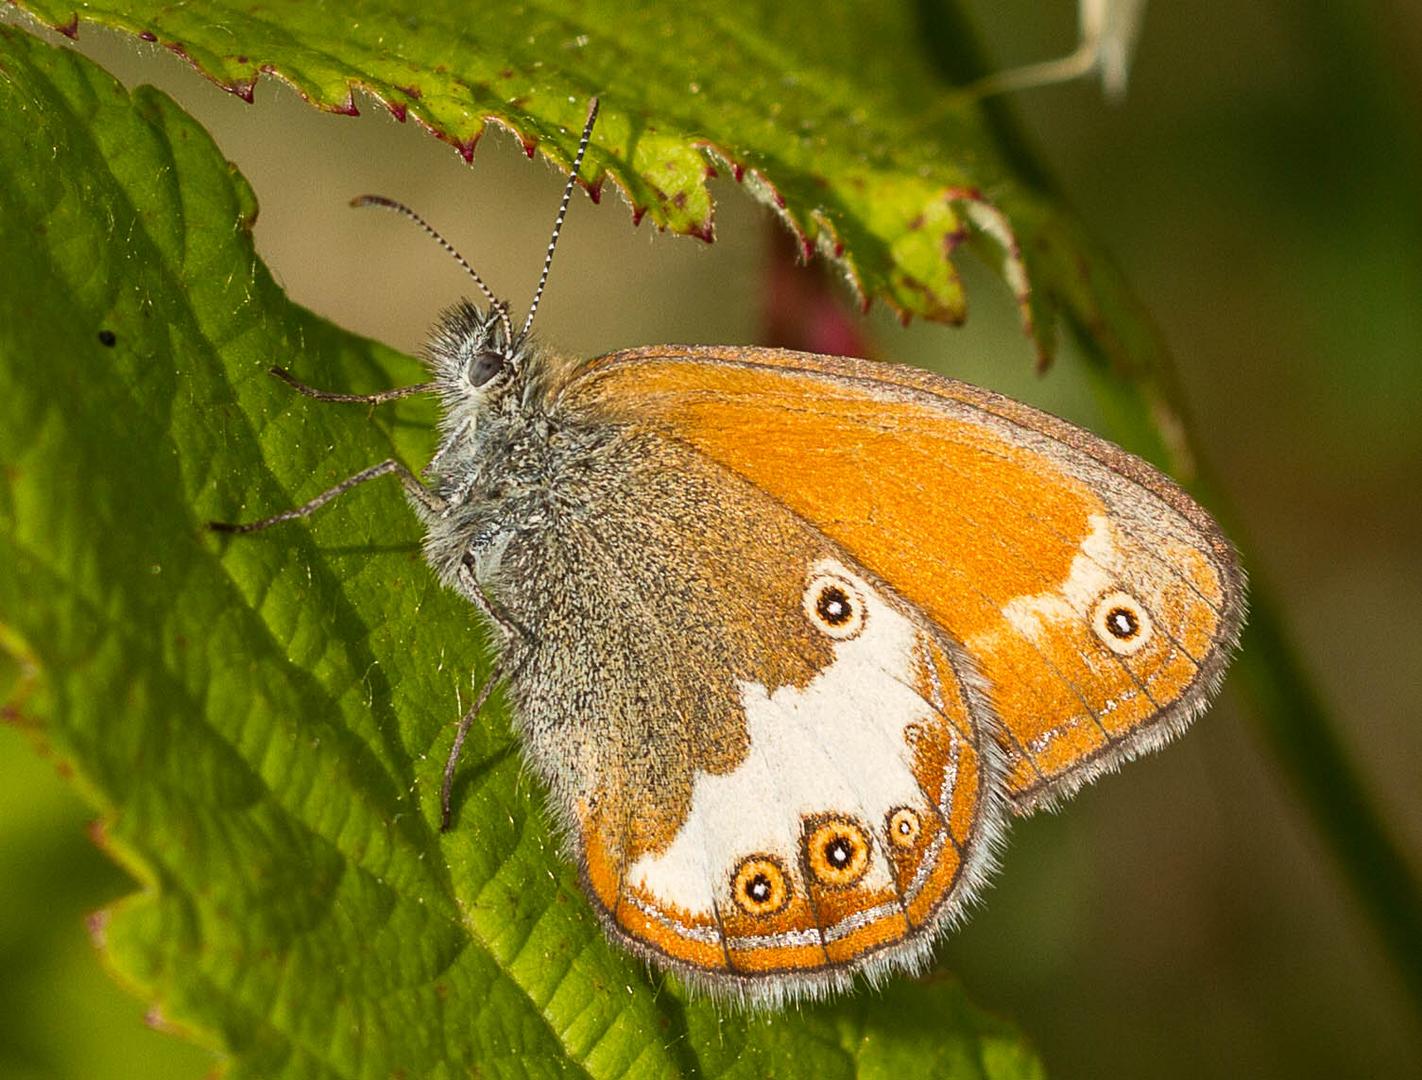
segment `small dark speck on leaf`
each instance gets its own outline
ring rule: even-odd
[[[106,347],[113,348],[116,344],[117,338],[114,332],[108,329],[101,329],[98,333],[98,339],[100,343]]]

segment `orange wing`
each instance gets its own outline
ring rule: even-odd
[[[1244,582],[1232,548],[1209,516],[1174,483],[1137,458],[1079,428],[1001,396],[921,371],[863,361],[765,349],[662,346],[617,353],[586,363],[560,392],[557,406],[650,425],[746,479],[825,535],[962,645],[987,681],[1008,759],[1007,790],[1018,812],[1030,812],[1179,733],[1204,706],[1222,676],[1244,618]]]

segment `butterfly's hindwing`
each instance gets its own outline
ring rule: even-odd
[[[578,499],[590,511],[507,551],[518,587],[500,596],[515,617],[539,627],[539,643],[515,682],[526,743],[574,839],[589,892],[613,935],[719,992],[763,1002],[845,984],[850,972],[912,966],[985,875],[999,822],[1002,763],[987,706],[965,654],[916,610],[788,510],[686,446],[631,429],[607,448]]]

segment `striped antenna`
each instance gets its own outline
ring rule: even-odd
[[[497,313],[505,331],[507,339],[512,346],[513,336],[511,324],[507,312],[507,305],[496,297],[466,259],[439,233],[418,214],[402,203],[384,196],[374,195],[363,195],[352,199],[350,206],[355,207],[376,206],[391,210],[404,216],[419,226],[462,266],[491,305],[491,310]]]
[[[529,333],[548,278],[556,246],[599,109],[599,99],[595,97],[591,100],[585,125],[580,140],[549,243],[541,276],[530,308],[517,340],[520,345]]]

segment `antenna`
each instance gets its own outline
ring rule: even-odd
[[[548,278],[556,246],[565,217],[599,109],[599,99],[594,97],[591,101],[583,130],[549,243],[541,276],[530,308],[517,340],[520,345],[529,333]]]
[[[402,203],[384,196],[374,195],[362,195],[351,200],[351,207],[377,206],[397,212],[417,224],[463,267],[497,314],[504,328],[507,338],[512,348],[513,334],[507,311],[507,305],[496,297],[465,258],[440,234],[417,213]]]

